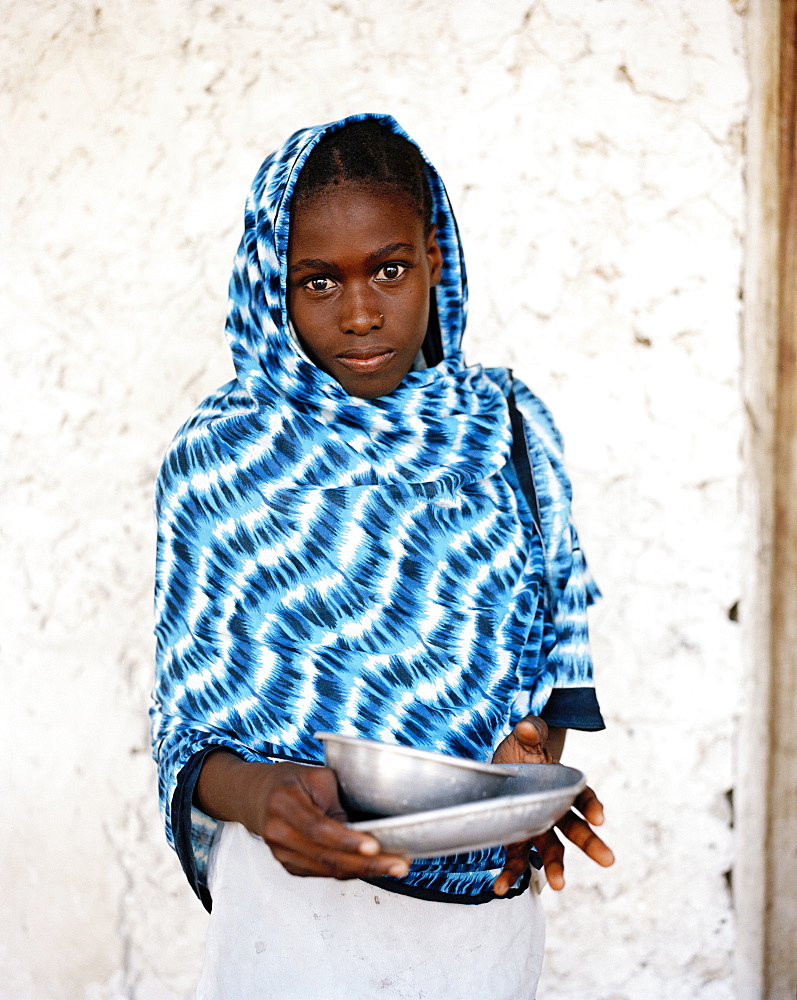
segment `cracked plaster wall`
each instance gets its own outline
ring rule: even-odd
[[[189,997],[198,972],[205,921],[161,835],[145,717],[151,670],[152,486],[161,453],[192,405],[231,374],[222,332],[228,271],[239,235],[244,192],[262,156],[295,127],[361,109],[390,110],[426,148],[447,181],[464,236],[471,280],[470,359],[512,365],[552,406],[567,437],[582,535],[606,598],[593,620],[599,689],[610,728],[605,734],[573,737],[567,759],[584,768],[606,802],[617,866],[603,872],[573,858],[566,893],[548,897],[549,944],[540,1000],[730,1000],[733,923],[726,874],[734,864],[728,793],[732,785],[731,740],[739,690],[738,634],[727,612],[738,596],[740,400],[737,381],[745,104],[744,5],[723,0],[585,0],[371,4],[363,0],[185,2],[4,0],[0,34],[1,386],[3,575],[0,581],[5,759],[2,787],[0,995],[4,1000],[175,1000]]]

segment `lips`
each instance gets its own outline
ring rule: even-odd
[[[336,355],[336,361],[352,372],[363,373],[369,373],[377,371],[389,364],[393,358],[395,353],[394,349],[385,347],[371,347],[359,349],[351,349],[343,353]]]

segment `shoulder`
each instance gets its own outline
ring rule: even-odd
[[[552,504],[553,512],[550,527],[552,531],[561,531],[565,522],[569,517],[569,507],[572,496],[572,486],[565,466],[564,440],[548,407],[520,380],[513,378],[513,392],[516,406],[523,419],[528,453],[532,466],[541,503]]]
[[[164,495],[175,492],[180,483],[187,483],[197,476],[210,476],[229,461],[231,440],[240,442],[243,423],[256,412],[251,396],[234,379],[206,397],[178,430],[167,449],[159,470],[156,486],[156,504],[160,504]]]
[[[516,405],[523,416],[528,428],[535,433],[550,450],[562,456],[564,449],[564,443],[563,438],[556,424],[552,413],[543,401],[536,395],[520,380],[513,377],[513,389]]]

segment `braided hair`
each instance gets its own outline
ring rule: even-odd
[[[327,193],[341,183],[353,183],[380,189],[388,187],[404,197],[421,218],[428,231],[433,223],[432,212],[432,197],[423,158],[415,145],[371,119],[351,123],[327,135],[314,147],[302,168],[293,193],[293,206],[300,206],[319,194]]]

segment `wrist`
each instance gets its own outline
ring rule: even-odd
[[[548,726],[548,733],[547,748],[552,757],[554,762],[558,763],[561,759],[563,753],[567,732],[567,728],[552,726]]]
[[[217,820],[240,823],[252,832],[257,832],[261,817],[256,817],[257,804],[262,801],[262,796],[257,794],[256,787],[263,782],[275,766],[264,762],[248,762],[231,751],[219,750],[208,755],[204,762],[198,778],[194,794],[194,802],[203,812]]]

